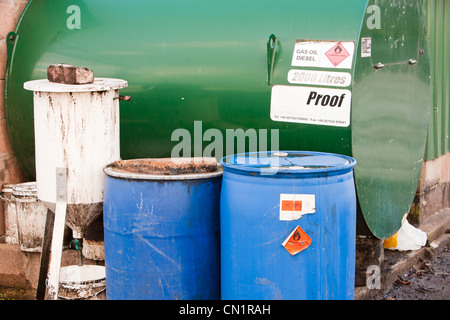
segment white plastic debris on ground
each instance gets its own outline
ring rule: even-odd
[[[413,250],[417,250],[426,245],[427,239],[427,234],[423,231],[414,227],[405,219],[405,220],[398,232],[390,238],[384,241],[384,246],[386,249],[404,251]]]

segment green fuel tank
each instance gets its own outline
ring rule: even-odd
[[[235,136],[226,133],[241,131],[247,136],[245,152],[250,148],[251,134],[257,135],[258,146],[266,145],[267,149],[319,151],[353,156],[358,163],[354,171],[359,207],[359,234],[372,234],[379,238],[388,238],[400,229],[402,219],[409,210],[417,187],[425,149],[430,102],[429,55],[423,2],[403,0],[283,0],[275,2],[264,0],[229,1],[181,0],[126,1],[32,0],[25,9],[15,31],[8,34],[8,61],[5,89],[7,123],[14,150],[25,174],[33,180],[35,171],[32,93],[22,88],[25,81],[45,78],[48,65],[66,63],[90,68],[99,77],[126,79],[130,85],[120,93],[131,96],[131,101],[122,101],[120,108],[121,155],[123,159],[150,157],[169,157],[175,149],[181,155],[196,156],[213,149],[215,157],[237,151],[238,143],[227,149]]]

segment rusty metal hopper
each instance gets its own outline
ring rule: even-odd
[[[36,177],[38,198],[45,203],[48,208],[55,212],[57,194],[56,179],[56,168],[67,168],[67,204],[66,223],[74,232],[74,238],[82,238],[87,228],[102,211],[104,174],[103,167],[112,162],[120,159],[119,122],[119,89],[127,86],[127,81],[116,79],[96,78],[94,82],[89,84],[71,85],[51,82],[45,79],[26,82],[23,87],[34,92],[34,113],[36,164]]]

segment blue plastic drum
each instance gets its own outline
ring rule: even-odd
[[[194,165],[184,162],[173,163],[173,160],[138,159],[115,162],[104,169],[106,175],[104,193],[104,230],[106,285],[107,300],[145,300],[149,299],[166,300],[181,300],[220,299],[220,259],[219,216],[222,170],[214,160],[213,164],[205,163]]]
[[[221,195],[221,299],[250,299],[254,300],[291,299],[354,299],[356,217],[356,199],[353,172],[356,161],[350,157],[334,154],[311,152],[280,152],[254,153],[233,155],[223,158],[221,163],[224,167]]]

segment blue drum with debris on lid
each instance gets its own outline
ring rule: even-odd
[[[221,298],[225,300],[252,300],[297,299],[301,300],[354,299],[356,216],[356,195],[352,168],[357,164],[353,158],[341,155],[327,153],[292,151],[281,151],[238,154],[224,157],[221,162],[224,169],[221,194]]]
[[[117,161],[104,169],[106,174],[104,193],[104,236],[107,300],[214,300],[220,298],[220,253],[219,222],[220,194],[222,170],[215,160],[195,162],[193,159],[141,159]]]

